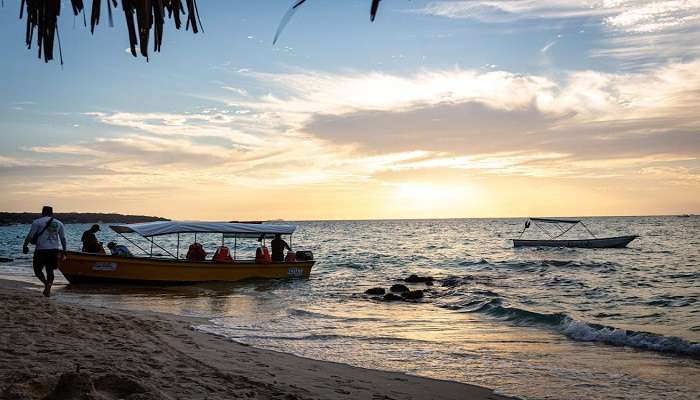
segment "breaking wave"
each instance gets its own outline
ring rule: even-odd
[[[674,336],[666,336],[653,333],[628,330],[577,320],[563,313],[540,313],[514,307],[504,306],[499,298],[478,303],[464,304],[462,310],[468,312],[481,313],[516,324],[543,326],[556,331],[576,341],[587,342],[597,342],[617,346],[626,346],[638,349],[677,354],[700,359],[700,343],[690,341]]]

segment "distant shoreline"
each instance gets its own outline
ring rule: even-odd
[[[88,213],[70,212],[68,213],[56,213],[55,217],[65,224],[103,223],[136,223],[160,221],[167,221],[168,219],[154,216],[130,215],[115,213]],[[40,217],[40,213],[20,212],[22,213],[8,212],[0,212],[0,226],[5,226],[21,224],[29,224],[35,219]]]

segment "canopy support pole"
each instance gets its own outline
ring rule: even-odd
[[[572,224],[567,229],[562,231],[559,235],[555,236],[554,239],[558,238],[564,235],[565,234],[575,226],[577,224]],[[581,224],[583,225],[582,222]],[[585,225],[584,226],[585,228]],[[590,231],[589,232],[590,234]]]
[[[152,246],[154,245],[156,246],[163,251],[173,257],[177,259],[177,256],[173,255],[172,253],[156,243],[155,242],[153,237],[150,237],[151,244]],[[151,256],[152,258],[152,253]]]
[[[179,259],[179,255],[180,239],[180,233],[178,233],[177,236],[177,242],[176,259],[180,260]]]
[[[235,235],[234,238],[234,249],[233,256],[234,262],[236,259],[237,243],[237,235]]]
[[[147,251],[137,244],[121,233],[116,232],[120,235],[120,236],[133,245],[140,249],[144,254],[148,255],[148,251]],[[152,251],[151,252],[152,254]]]
[[[529,226],[528,221],[531,221],[528,219],[524,225],[524,226],[518,237],[518,239],[521,239],[525,231],[527,230]]]
[[[596,238],[595,234],[593,234],[593,232],[589,230],[589,228],[581,221],[580,223],[593,238]]]
[[[553,235],[552,235],[546,230],[540,226],[537,222],[538,221],[533,221],[537,227],[545,233],[550,239],[554,239]]]

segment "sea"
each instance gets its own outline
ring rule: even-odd
[[[700,399],[700,217],[654,216],[646,217],[593,217],[581,219],[598,237],[637,234],[641,236],[624,249],[514,248],[511,239],[521,236],[524,219],[473,219],[326,221],[299,222],[292,244],[295,249],[312,251],[317,262],[309,278],[216,283],[187,286],[155,287],[99,285],[70,285],[59,275],[53,296],[59,300],[118,309],[155,311],[202,318],[196,329],[250,345],[317,359],[480,385],[495,389],[497,393],[531,399]],[[30,257],[21,254],[21,242],[29,227],[25,225],[0,227],[0,256],[15,259],[0,265],[0,277],[34,283]],[[422,299],[414,301],[390,301],[364,294],[366,289],[400,284],[425,291]],[[70,249],[79,249],[79,237],[88,225],[66,225]],[[254,256],[256,242],[238,241],[237,257]],[[412,274],[434,277],[434,285],[402,282]],[[221,236],[198,236],[210,252],[221,243]],[[103,225],[97,237],[130,245]],[[159,237],[157,244],[173,253],[177,242]],[[522,237],[539,238],[546,234],[533,225]],[[579,225],[566,234],[579,238],[587,233]],[[182,235],[181,244],[194,240]]]

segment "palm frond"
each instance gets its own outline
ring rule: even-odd
[[[128,32],[131,53],[135,58],[139,53],[148,60],[148,46],[153,30],[153,51],[160,52],[166,17],[174,22],[175,28],[179,30],[182,25],[181,15],[186,17],[185,29],[197,33],[203,29],[196,0],[181,0],[120,0]],[[61,0],[20,0],[20,19],[26,18],[25,42],[29,50],[36,41],[38,56],[47,62],[53,59],[54,37],[58,40],[59,53],[62,53],[58,28],[58,17],[60,16]],[[282,18],[273,39],[273,44],[277,42],[282,32],[296,11],[307,0],[294,0],[291,7]],[[90,30],[92,34],[100,23],[102,0],[92,0],[90,15]],[[70,0],[74,17],[82,13],[84,20],[87,12],[84,0]],[[113,26],[113,8],[117,10],[118,0],[106,0],[109,26]],[[381,0],[371,0],[370,19],[374,21]]]
[[[303,4],[307,0],[296,0],[290,8],[285,14],[281,20],[279,24],[273,40],[273,45],[276,43],[281,33],[299,6]]]

